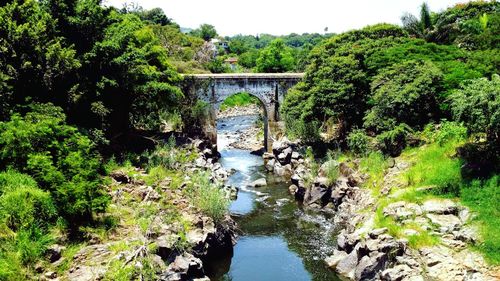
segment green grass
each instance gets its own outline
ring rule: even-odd
[[[403,179],[409,187],[423,187],[430,186],[437,190],[445,192],[457,191],[462,181],[461,170],[462,161],[458,158],[454,157],[455,151],[459,144],[455,142],[450,142],[442,145],[435,143],[406,151],[402,156],[410,155],[414,164],[408,171],[403,174]]]
[[[379,152],[372,152],[361,159],[360,164],[360,168],[361,172],[368,174],[368,178],[363,185],[366,188],[372,189],[375,196],[378,196],[383,183],[386,167],[387,169],[387,162],[383,154]]]
[[[421,231],[419,234],[413,235],[408,236],[407,238],[409,242],[409,246],[414,249],[418,249],[426,246],[430,246],[435,245],[439,242],[439,238],[430,234],[429,232],[425,231]]]
[[[476,246],[476,248],[483,253],[488,261],[495,265],[500,265],[500,179],[500,175],[496,175],[485,181],[477,180],[463,186],[460,192],[460,198],[464,205],[468,206],[472,210],[477,213],[477,217],[473,220],[479,224],[483,242]]]
[[[244,93],[239,93],[231,96],[224,100],[222,104],[221,105],[220,110],[223,111],[229,108],[239,106],[247,106],[253,104],[259,104],[260,101],[257,97],[253,96],[248,93],[242,92]]]
[[[191,176],[192,185],[183,190],[191,199],[194,205],[204,213],[212,218],[216,222],[218,222],[224,218],[228,211],[230,200],[226,196],[225,191],[221,189],[221,187],[209,181],[209,176],[207,172],[199,172]]]
[[[456,149],[464,143],[452,138],[447,141],[433,143],[425,146],[407,150],[401,155],[415,163],[407,172],[402,175],[409,187],[409,191],[401,195],[398,199],[420,203],[431,197],[440,197],[455,198],[468,207],[477,215],[474,219],[475,223],[479,225],[482,238],[482,242],[475,246],[486,258],[491,264],[500,265],[500,175],[496,175],[487,180],[475,180],[470,183],[463,179],[461,173],[462,160],[454,156]],[[429,187],[429,190],[416,191],[420,187]],[[418,245],[422,242],[415,241],[414,244]],[[425,241],[427,237],[419,237]]]

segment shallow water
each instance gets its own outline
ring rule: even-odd
[[[258,116],[241,116],[218,120],[218,144],[221,155],[220,163],[227,169],[234,169],[235,173],[229,178],[227,184],[235,186],[239,188],[238,198],[231,204],[230,211],[237,223],[241,234],[231,256],[211,261],[206,265],[209,276],[212,280],[232,280],[236,281],[259,280],[339,280],[334,273],[325,266],[323,260],[327,255],[333,252],[335,229],[333,225],[329,222],[328,215],[315,212],[308,212],[301,209],[299,204],[288,194],[288,187],[290,183],[265,172],[263,160],[260,156],[251,155],[249,151],[233,149],[227,146],[229,140],[234,139],[238,131],[252,125]],[[260,188],[251,188],[246,185],[261,177],[266,177],[268,185]]]

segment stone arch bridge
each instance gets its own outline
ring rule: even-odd
[[[266,150],[270,149],[273,141],[279,132],[282,125],[279,112],[279,108],[288,90],[302,79],[304,75],[303,73],[239,73],[237,74],[193,74],[184,76],[190,96],[195,96],[208,103],[210,107],[208,117],[204,126],[204,132],[215,144],[217,140],[216,117],[218,112],[223,101],[230,96],[242,92],[246,92],[258,98],[264,110],[264,146]]]

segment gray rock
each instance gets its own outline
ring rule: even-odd
[[[437,225],[440,229],[441,232],[450,232],[459,228],[462,224],[462,223],[459,218],[454,215],[445,215],[427,214],[426,216],[431,222],[433,224]]]
[[[375,254],[368,256],[363,256],[359,262],[355,270],[355,280],[375,280],[377,273],[381,271],[386,267],[388,260],[387,254],[383,253],[376,252]]]
[[[169,259],[171,255],[174,251],[176,242],[179,238],[179,236],[174,234],[168,234],[158,237],[156,240],[157,249],[156,254],[165,260]]]
[[[292,151],[291,158],[297,160],[302,157],[300,155],[298,152],[294,151],[293,153]]]
[[[115,171],[111,172],[109,176],[115,180],[120,183],[124,183],[124,184],[132,182],[129,176],[123,171],[117,170],[119,171]]]
[[[354,279],[355,273],[356,268],[358,264],[358,252],[354,249],[352,252],[339,261],[336,267],[336,271],[341,275],[350,279]]]
[[[395,266],[391,268],[385,269],[387,270],[382,271],[381,276],[382,280],[389,281],[400,281],[412,274],[412,270],[408,265],[404,264],[400,264]]]
[[[380,228],[374,229],[373,230],[369,232],[369,236],[374,239],[383,234],[387,233],[388,230],[385,226],[384,228]]]
[[[331,195],[331,189],[322,184],[316,183],[318,184],[315,184],[306,191],[306,194],[304,200],[304,204],[309,205],[313,204],[314,203],[320,205],[326,205]]]
[[[276,165],[276,160],[273,158],[267,161],[266,162],[265,166],[267,171],[272,172],[274,169],[275,163]]]
[[[201,260],[188,253],[184,253],[183,255],[178,255],[175,259],[168,267],[166,271],[161,278],[161,280],[171,281],[172,280],[180,280],[176,278],[181,278],[181,280],[186,280],[194,278],[205,278],[205,276]]]
[[[419,205],[413,203],[409,203],[404,201],[400,201],[398,202],[392,203],[385,207],[383,211],[384,215],[393,217],[396,220],[401,221],[408,218],[418,216],[422,214],[422,211]]]
[[[53,271],[49,271],[45,273],[44,276],[45,278],[50,279],[55,279],[57,277],[57,273]]]
[[[453,234],[454,238],[461,241],[469,243],[475,243],[478,239],[478,235],[477,230],[471,227],[465,227],[458,230],[459,231],[454,231]]]
[[[298,189],[298,186],[294,184],[293,184],[291,185],[290,185],[288,189],[290,194],[293,195],[295,195]]]
[[[302,180],[301,176],[299,174],[295,173],[291,176],[291,180],[292,184],[296,185],[298,186],[300,181]]]
[[[249,184],[249,186],[254,187],[262,187],[267,185],[267,182],[265,178],[261,178],[259,179],[258,179]]]
[[[50,262],[53,263],[59,260],[60,259],[62,255],[62,250],[63,252],[66,248],[66,247],[56,244],[55,244],[51,246],[46,250],[46,254]]]
[[[336,250],[335,249],[333,255],[330,256],[324,259],[325,262],[329,268],[335,269],[339,262],[348,256],[347,252]]]
[[[451,200],[447,199],[442,200],[438,199],[432,199],[425,201],[422,207],[423,211],[428,213],[437,214],[457,214],[458,210],[458,207],[456,203]]]

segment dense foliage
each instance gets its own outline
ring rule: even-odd
[[[460,121],[464,122],[472,133],[485,133],[487,137],[490,141],[499,143],[500,139],[500,76],[495,74],[490,80],[483,78],[469,81],[466,83],[452,95],[452,111],[455,118]]]
[[[65,117],[59,108],[51,106],[36,106],[34,110],[23,116],[15,113],[8,122],[0,122],[0,169],[14,169],[30,175],[41,189],[49,192],[57,208],[59,215],[65,219],[71,225],[78,225],[92,220],[92,214],[104,211],[108,201],[107,196],[102,188],[99,173],[101,166],[101,160],[97,154],[94,145],[91,140],[79,133],[77,129],[65,124]],[[31,192],[28,190],[21,190],[18,192]]]
[[[497,17],[498,2],[472,2],[464,5],[458,5],[440,13],[430,13],[426,5],[422,6],[420,18],[409,15],[403,17],[404,28],[385,24],[371,26],[337,35],[325,41],[311,51],[304,81],[291,90],[283,103],[282,112],[286,119],[289,134],[310,141],[321,139],[337,141],[346,144],[346,138],[353,128],[363,128],[369,136],[379,136],[380,145],[385,146],[395,139],[402,140],[394,148],[400,151],[400,147],[406,145],[403,136],[409,136],[413,130],[420,130],[428,123],[455,116],[457,120],[467,121],[458,117],[457,112],[466,110],[457,108],[457,103],[469,104],[474,102],[454,100],[459,94],[453,94],[466,80],[487,78],[497,74],[500,68],[498,61],[499,51],[495,33],[482,32],[481,42],[486,43],[480,48],[472,48],[460,43],[471,35],[471,31],[456,32],[453,40],[436,40],[443,37],[435,36],[437,28],[444,18],[451,22],[450,16],[461,26],[469,21],[483,21],[491,19],[485,26],[493,30],[497,28],[493,19]],[[486,92],[491,92],[482,101],[492,101],[496,85],[492,85]],[[487,129],[483,125],[482,133]],[[480,106],[478,101],[474,106]],[[450,108],[453,103],[455,109]]]
[[[295,63],[291,48],[286,46],[282,39],[276,39],[270,43],[270,45],[265,48],[260,52],[259,56],[256,61],[256,69],[258,72],[277,73],[287,72],[293,69]]]

